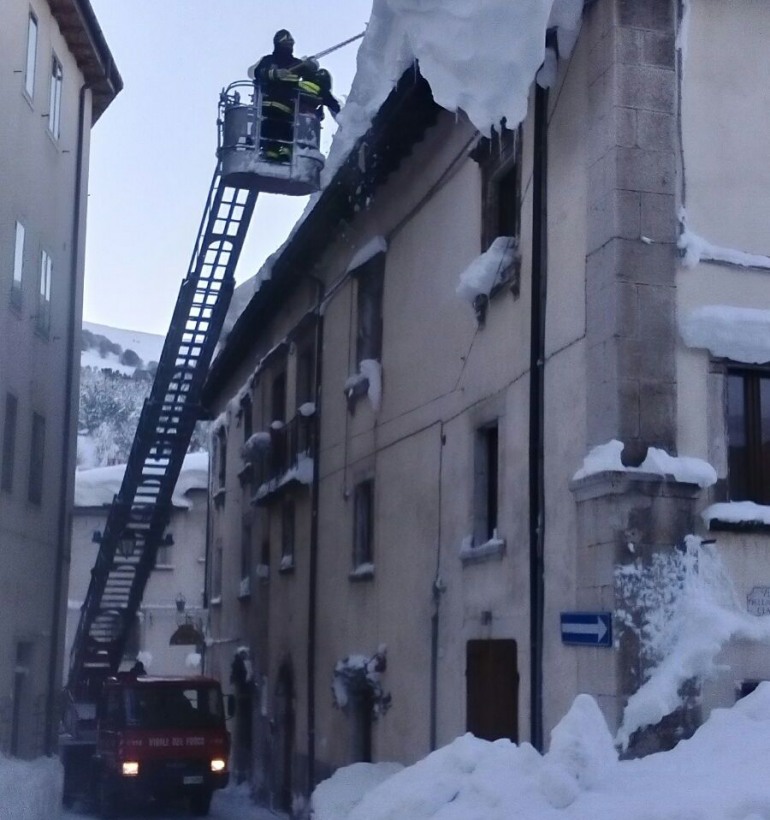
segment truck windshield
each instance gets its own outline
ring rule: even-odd
[[[163,686],[154,688],[146,687],[125,690],[124,700],[126,723],[128,727],[153,729],[188,728],[192,729],[217,728],[222,726],[224,716],[221,692],[215,687],[173,687]]]

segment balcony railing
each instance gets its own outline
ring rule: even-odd
[[[301,483],[308,483],[307,468],[313,453],[315,432],[315,418],[298,415],[285,424],[274,422],[269,431],[271,445],[254,461],[254,473],[253,484],[257,489],[255,500],[261,500],[295,479]]]

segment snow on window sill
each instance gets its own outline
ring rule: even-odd
[[[222,604],[222,599],[221,595],[211,598],[209,602],[210,606],[221,606]]]
[[[355,567],[348,575],[349,580],[354,581],[361,581],[372,580],[374,577],[374,572],[375,568],[374,563],[369,562],[365,563],[362,563]]]
[[[279,567],[279,573],[284,574],[293,573],[295,569],[295,563],[293,555],[284,555],[281,559]]]
[[[255,569],[256,577],[263,581],[268,581],[270,577],[270,566],[266,564],[258,564]]]
[[[166,571],[172,571],[176,568],[174,564],[162,563],[157,563],[154,568],[155,570]]]
[[[212,499],[216,507],[220,507],[224,506],[225,501],[226,491],[223,486],[215,491],[212,495]]]
[[[712,504],[700,514],[709,531],[770,533],[770,506],[762,505],[747,501],[725,502]]]
[[[505,552],[506,544],[505,539],[494,537],[481,544],[474,546],[472,536],[466,536],[463,540],[459,553],[459,557],[464,565],[486,561],[495,558],[502,558]]]

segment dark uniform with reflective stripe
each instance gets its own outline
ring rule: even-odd
[[[254,82],[262,91],[262,124],[260,149],[266,158],[275,161],[289,161],[291,157],[295,105],[298,89],[301,93],[301,104],[322,118],[322,106],[326,105],[336,115],[340,109],[339,103],[331,94],[331,79],[328,73],[310,62],[300,62],[293,55],[294,40],[288,30],[279,30],[274,37],[274,53],[262,57],[253,69]]]

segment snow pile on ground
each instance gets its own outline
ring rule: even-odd
[[[638,467],[628,467],[622,464],[621,456],[624,446],[622,442],[614,439],[605,444],[594,447],[584,459],[582,467],[574,474],[573,480],[578,480],[587,476],[607,471],[649,473],[665,476],[670,475],[677,481],[687,483],[694,483],[701,487],[709,487],[717,481],[716,470],[707,462],[698,458],[682,456],[672,457],[662,449],[650,447],[643,463]]]
[[[328,779],[319,784],[313,793],[312,801],[313,820],[331,820],[347,817],[349,813],[361,800],[365,794],[404,768],[401,764],[389,762],[382,763],[357,763],[339,769]]]
[[[52,820],[60,816],[63,780],[63,770],[57,758],[42,758],[29,762],[8,758],[0,755],[0,817],[10,820]]]
[[[504,739],[491,743],[466,735],[370,789],[352,809],[346,812],[343,792],[355,792],[355,779],[364,791],[366,771],[351,766],[319,786],[314,795],[315,820],[508,820],[512,817],[542,820],[696,820],[755,820],[770,816],[770,780],[766,773],[770,742],[770,684],[765,683],[730,709],[716,710],[691,739],[681,742],[675,750],[638,760],[619,761],[610,734],[596,703],[587,695],[579,695],[566,717],[552,732],[550,750],[542,756],[525,742],[518,746]],[[340,783],[340,803],[334,803],[334,786]]]
[[[99,507],[111,504],[121,485],[125,471],[126,464],[77,471],[75,482],[75,507]],[[186,495],[190,491],[196,489],[206,489],[208,485],[208,453],[200,452],[186,455],[172,498],[172,504],[177,507],[189,509],[194,505]]]

